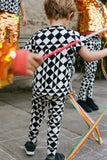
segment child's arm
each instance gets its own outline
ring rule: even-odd
[[[21,0],[20,6],[22,15],[23,17],[23,26],[26,26],[27,24],[26,16],[26,12],[24,0]]]
[[[24,75],[31,76],[33,75],[36,68],[43,63],[42,57],[39,55],[35,53],[30,52],[27,50],[17,50],[16,52],[16,56],[14,60],[13,61],[13,66],[14,74],[17,75]]]
[[[84,46],[78,51],[80,52],[78,52],[83,59],[89,62],[99,60],[107,56],[107,49],[99,50],[101,51],[96,51],[92,52],[88,50],[86,46]]]

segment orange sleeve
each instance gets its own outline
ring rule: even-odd
[[[14,60],[13,61],[13,70],[15,75],[27,75],[27,69],[28,55],[29,51],[27,50],[17,50],[16,52],[16,56]]]

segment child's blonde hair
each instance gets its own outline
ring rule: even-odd
[[[67,18],[68,14],[73,12],[73,14],[75,11],[75,6],[72,1],[73,0],[45,0],[44,3],[44,8],[47,15],[49,19],[54,19],[56,20],[60,18]],[[72,16],[71,18],[72,18],[74,14]]]

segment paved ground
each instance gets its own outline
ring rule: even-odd
[[[34,156],[32,157],[26,156],[23,146],[27,139],[28,129],[30,119],[31,101],[31,78],[17,77],[12,85],[9,86],[1,90],[0,91],[0,160],[44,160],[46,156],[46,123],[47,119],[43,122],[38,139],[38,145]],[[66,156],[67,157],[71,149],[80,137],[84,135],[87,131],[87,129],[81,117],[78,113],[74,108],[69,100],[67,99],[66,101],[65,110],[63,118],[63,122],[60,136],[59,143],[58,151],[65,154]],[[107,112],[99,123],[99,127],[101,131],[103,139],[103,143],[101,146],[96,143],[95,142],[92,138],[91,135],[88,139],[79,152],[74,158],[74,160],[107,160]],[[103,81],[96,80],[94,91],[94,98],[96,103],[99,104],[100,109],[89,114],[94,120],[97,120],[99,116],[107,105],[107,81],[105,80],[101,80]],[[78,91],[80,83],[80,79],[74,79],[73,81],[73,85],[74,91],[75,89],[78,94]]]

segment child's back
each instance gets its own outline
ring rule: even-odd
[[[78,51],[83,45],[82,41],[81,43],[77,44],[75,45],[77,46],[73,46],[70,48],[66,49],[59,53],[51,57],[46,59],[42,65],[37,69],[35,73],[35,77],[33,81],[34,91],[35,92],[38,94],[48,95],[53,96],[53,95],[62,96],[69,94],[70,90],[69,83],[70,85],[71,73],[71,69],[73,65],[74,57],[74,51]],[[58,26],[53,26],[45,28],[36,33],[26,45],[26,49],[30,49],[30,51],[39,53],[42,56],[55,50],[72,42],[76,40],[81,40],[84,38],[77,32],[72,30],[66,29],[67,28],[61,25],[60,25]]]

